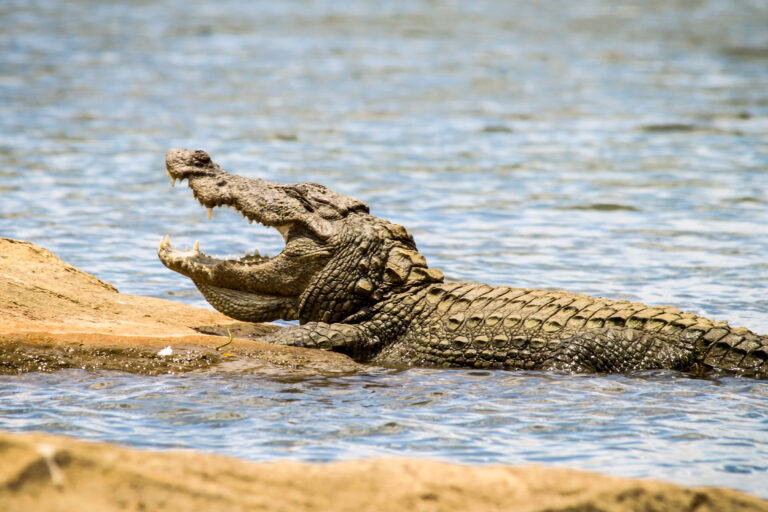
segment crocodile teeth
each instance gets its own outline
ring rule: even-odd
[[[178,178],[172,177],[171,180],[171,186],[174,187],[175,187],[175,186],[177,179]]]
[[[194,245],[194,249],[195,251],[199,252],[199,240],[196,240]]]
[[[252,218],[248,218],[248,223],[251,224],[253,223],[253,219]]]
[[[211,220],[212,218],[213,208],[211,207],[206,207],[207,216],[208,220]]]

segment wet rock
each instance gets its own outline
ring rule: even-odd
[[[225,361],[227,368],[238,368],[243,371],[250,367],[269,366],[314,369],[320,372],[354,372],[359,366],[346,356],[323,351],[271,345],[254,340],[279,328],[273,325],[237,322],[217,312],[161,299],[135,296],[120,293],[111,285],[66,263],[50,252],[31,243],[0,237],[0,375],[36,371],[52,371],[65,368],[101,369],[120,370],[143,374],[175,373],[196,370],[218,370]],[[228,329],[234,337],[233,342],[218,350],[228,339]],[[171,355],[163,356],[159,352],[171,346]]]

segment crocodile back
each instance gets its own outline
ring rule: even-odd
[[[558,361],[594,360],[595,368],[568,366],[574,369],[635,369],[661,367],[687,369],[696,362],[703,366],[739,370],[746,369],[753,373],[768,372],[768,338],[754,334],[744,328],[737,328],[668,306],[648,306],[637,302],[621,301],[559,291],[450,283],[432,286],[426,293],[426,306],[406,337],[408,350],[425,364],[444,366],[466,366],[535,369],[563,367]]]

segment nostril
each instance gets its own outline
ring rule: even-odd
[[[204,164],[210,162],[210,156],[205,152],[201,150],[196,150],[194,153],[194,157],[197,162]]]

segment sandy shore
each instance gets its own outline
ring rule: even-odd
[[[101,443],[86,443],[52,435],[0,433],[0,502],[6,512],[37,511],[187,511],[512,511],[525,512],[542,511],[585,512],[612,511],[677,512],[768,511],[768,503],[736,491],[709,488],[689,489],[666,483],[612,478],[573,470],[536,467],[468,467],[431,461],[407,459],[377,459],[318,465],[283,462],[258,464],[225,457],[187,452],[160,453],[125,449]]]
[[[472,467],[412,459],[378,459],[317,465],[282,462],[260,464],[191,452],[158,453],[84,442],[57,435],[0,433],[0,510],[6,512],[39,511],[253,511],[440,511],[495,510],[594,512],[625,511],[662,512],[768,511],[768,503],[744,493],[714,488],[687,488],[660,482],[613,478],[573,470],[536,467]],[[355,372],[362,367],[343,355],[322,351],[274,346],[249,339],[277,328],[271,325],[239,323],[212,311],[157,299],[120,294],[114,287],[66,263],[48,251],[27,242],[0,238],[0,374],[54,370],[63,368],[114,369],[150,375],[191,371],[219,371],[268,366],[287,372]],[[215,349],[227,340],[227,328],[234,334],[233,342],[221,350]],[[157,352],[170,345],[173,354],[164,357]]]

